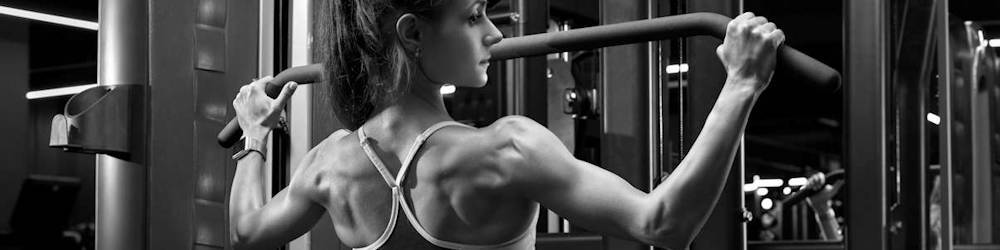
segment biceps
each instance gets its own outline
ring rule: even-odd
[[[296,194],[286,188],[260,209],[236,219],[235,231],[237,243],[253,248],[272,248],[283,244],[301,235],[314,226],[324,211],[323,207],[318,205],[302,195]]]
[[[538,201],[544,206],[573,222],[591,230],[626,238],[633,238],[641,233],[641,216],[645,210],[644,202],[646,194],[633,186],[618,176],[601,168],[585,162],[574,159],[572,164],[540,166],[533,167],[539,172],[532,174],[536,179],[533,185],[527,185],[533,189],[527,193],[534,194],[533,199]]]

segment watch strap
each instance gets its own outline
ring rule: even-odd
[[[237,160],[237,161],[247,156],[252,152],[256,152],[260,154],[263,159],[266,159],[265,150],[265,145],[262,140],[248,137],[244,139],[244,149],[238,152],[232,156],[232,159]]]

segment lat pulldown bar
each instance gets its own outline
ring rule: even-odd
[[[592,49],[604,47],[693,36],[706,35],[721,39],[725,37],[726,27],[731,18],[715,13],[691,13],[686,14],[576,29],[559,32],[538,34],[511,38],[506,38],[491,48],[492,60],[496,61],[524,57],[542,55],[552,53]],[[790,75],[821,90],[832,92],[840,87],[840,74],[832,68],[788,46],[781,46],[777,53],[777,71]],[[283,85],[289,81],[305,84],[322,81],[324,68],[321,64],[314,64],[285,69],[268,82],[265,91],[272,98],[278,95]],[[228,148],[238,141],[242,133],[235,118],[219,133],[217,138],[220,145]]]

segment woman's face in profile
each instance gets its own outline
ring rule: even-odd
[[[439,16],[433,20],[425,19],[428,24],[421,34],[425,36],[420,38],[422,51],[420,62],[426,75],[433,81],[467,87],[480,87],[486,84],[488,77],[486,73],[490,57],[489,48],[501,40],[503,36],[486,15],[487,2],[483,0],[450,0],[443,6]]]

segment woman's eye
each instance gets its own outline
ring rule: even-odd
[[[476,9],[475,13],[474,13],[470,16],[468,20],[470,24],[474,24],[480,20],[484,17],[486,12],[485,7],[480,7]]]
[[[480,20],[483,16],[482,14],[478,13],[469,17],[469,22],[474,24],[475,23]]]

